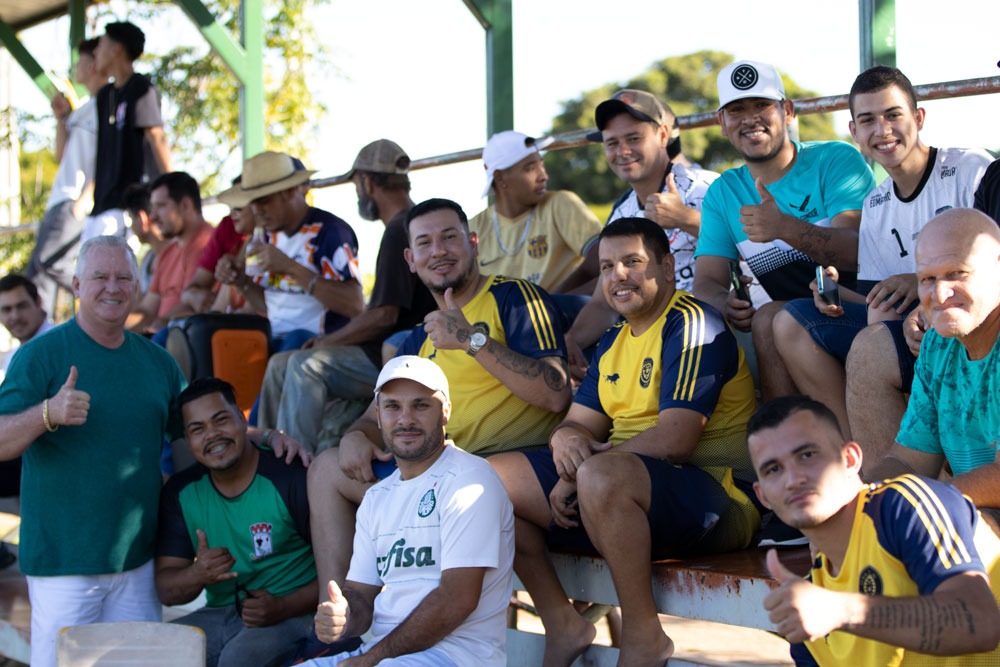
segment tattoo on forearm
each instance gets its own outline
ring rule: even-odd
[[[943,603],[924,597],[913,599],[891,601],[874,609],[872,615],[864,624],[873,629],[918,629],[921,633],[921,640],[917,650],[924,653],[939,650],[943,639],[947,635],[958,633],[974,635],[976,631],[974,616],[964,600]]]
[[[494,356],[501,365],[510,370],[529,379],[534,379],[542,375],[548,387],[554,391],[562,391],[566,385],[565,363],[560,360],[561,369],[557,369],[545,361],[531,358],[520,354],[491,340],[489,344]]]
[[[799,250],[815,260],[827,264],[835,264],[836,257],[836,253],[829,247],[832,240],[832,234],[830,229],[812,225],[802,234]]]

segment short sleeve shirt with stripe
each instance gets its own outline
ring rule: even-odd
[[[442,369],[448,379],[453,409],[447,428],[449,437],[462,449],[475,453],[504,451],[547,443],[551,432],[561,419],[562,415],[528,403],[519,398],[463,350],[437,350],[421,324],[411,334],[398,349],[398,355],[411,354],[434,360]],[[461,310],[472,326],[515,352],[534,359],[549,357],[566,358],[565,345],[558,311],[545,291],[529,281],[498,276],[487,276],[486,284]]]
[[[814,278],[815,260],[782,240],[764,243],[751,242],[743,231],[740,221],[740,207],[760,204],[760,197],[748,166],[727,170],[711,184],[702,204],[702,220],[696,256],[707,255],[737,260],[741,255],[772,299],[813,298],[808,283]],[[794,143],[796,149],[796,160],[791,169],[780,179],[766,187],[782,212],[814,225],[828,228],[836,216],[846,211],[861,210],[865,197],[876,187],[874,176],[857,149],[843,141]]]
[[[910,597],[930,594],[948,578],[967,572],[984,572],[989,575],[995,597],[998,590],[998,561],[1000,557],[1000,541],[980,518],[974,505],[953,486],[914,475],[903,476],[865,487],[859,494],[849,541],[843,563],[835,577],[825,554],[819,554],[809,575],[813,583],[828,590],[891,597]],[[792,645],[792,655],[798,665],[884,665],[913,667],[919,665],[1000,665],[1000,648],[992,652],[946,658],[924,655],[844,632],[838,631],[805,645]]]
[[[639,336],[634,336],[627,321],[608,330],[598,343],[586,376],[575,397],[575,402],[606,415],[613,422],[609,441],[617,445],[655,426],[661,411],[670,408],[684,408],[703,414],[708,420],[689,463],[705,470],[719,481],[729,469],[739,479],[752,482],[755,478],[746,447],[745,426],[755,407],[754,387],[743,353],[730,329],[718,311],[683,291],[677,290],[657,322]]]

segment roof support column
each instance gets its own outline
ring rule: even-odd
[[[511,0],[464,0],[466,5],[486,31],[487,129],[488,136],[500,131],[513,129],[513,74],[512,13]]]

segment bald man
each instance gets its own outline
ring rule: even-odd
[[[947,461],[953,475],[951,482],[981,509],[996,531],[1000,514],[1000,456],[997,451],[1000,434],[1000,246],[1000,228],[986,214],[970,209],[950,209],[930,220],[920,233],[915,247],[919,302],[929,329],[923,339],[916,365],[911,397],[895,442],[868,477],[877,481],[910,471],[937,478]]]

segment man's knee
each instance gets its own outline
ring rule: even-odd
[[[627,500],[632,500],[641,495],[648,496],[649,477],[646,468],[638,457],[630,453],[616,452],[609,452],[586,459],[577,471],[577,482],[578,496],[581,503],[596,509]]]
[[[776,348],[784,356],[792,353],[793,348],[801,342],[810,338],[808,333],[792,314],[785,310],[781,310],[774,314],[771,326]]]
[[[287,351],[285,352],[279,352],[271,356],[268,361],[265,374],[265,382],[274,382],[280,387],[283,383],[286,375],[290,357],[296,352],[294,351]]]
[[[846,367],[848,390],[855,388],[860,384],[899,387],[901,383],[900,373],[895,346],[891,333],[880,322],[865,328],[858,334],[851,347],[847,358]]]

